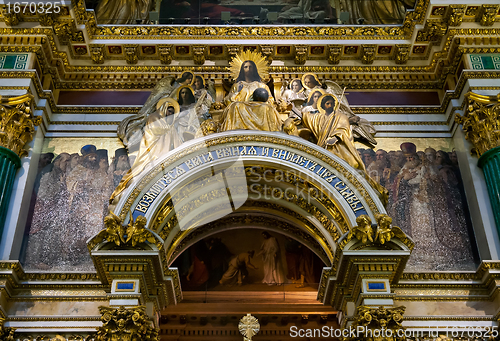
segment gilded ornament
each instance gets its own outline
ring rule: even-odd
[[[16,97],[6,98],[0,97],[0,146],[10,149],[20,157],[26,156],[29,152],[24,148],[26,144],[32,140],[35,131],[35,127],[41,123],[41,117],[33,117],[33,96],[29,94]]]
[[[371,226],[371,222],[370,218],[366,215],[362,215],[356,218],[356,220],[357,226],[353,227],[353,228],[350,233],[351,233],[359,240],[365,245],[368,241],[373,242],[373,230]]]
[[[402,306],[390,308],[386,308],[382,306],[375,308],[368,306],[359,306],[356,310],[353,323],[351,326],[352,330],[362,326],[361,331],[362,335],[359,334],[355,337],[344,337],[342,341],[363,341],[374,340],[372,335],[378,335],[373,331],[390,330],[393,333],[385,333],[384,341],[401,341],[405,340],[404,333],[405,327],[402,326],[404,312],[406,308]]]
[[[139,53],[138,49],[139,45],[135,44],[131,44],[129,45],[124,45],[125,54],[125,58],[128,64],[137,64],[139,58]]]
[[[161,63],[167,65],[171,64],[172,60],[173,50],[173,45],[158,45],[158,49]]]
[[[408,60],[410,52],[410,49],[411,45],[407,44],[396,44],[396,48],[395,59],[396,64],[405,64]]]
[[[111,211],[110,214],[104,218],[104,223],[105,229],[98,233],[89,243],[89,247],[91,248],[105,240],[109,242],[113,243],[117,246],[131,245],[133,247],[146,241],[152,244],[155,244],[157,240],[153,233],[145,228],[147,222],[145,216],[138,216],[134,223],[132,216],[130,218],[130,223],[126,226],[122,226],[122,220]]]
[[[417,35],[416,42],[438,42],[445,34],[447,30],[447,24],[440,21],[434,21],[428,20],[423,30],[418,31]]]
[[[8,14],[7,9],[7,7],[4,7],[3,10],[3,17],[5,22],[7,26],[14,26],[18,25],[21,20],[21,16],[20,13],[10,12]]]
[[[455,5],[450,5],[448,9],[448,25],[451,26],[460,26],[463,20],[464,14],[465,16],[466,5],[459,5],[453,4]]]
[[[76,28],[74,25],[74,21],[69,22],[58,22],[54,23],[53,28],[54,26],[54,31],[58,37],[59,41],[62,45],[68,45],[72,39],[74,32],[75,34]]]
[[[152,320],[146,315],[146,306],[138,306],[126,308],[122,306],[116,309],[110,307],[100,306],[99,311],[101,315],[102,326],[97,328],[96,341],[132,341],[136,340],[149,341],[160,341],[159,330],[152,325]]]
[[[500,115],[500,93],[496,96],[490,96],[480,95],[469,91],[465,96],[467,100],[467,109],[462,117],[458,112],[455,117],[456,124],[462,124],[462,128],[465,133],[465,138],[474,145],[471,152],[479,157],[488,150],[500,146],[500,122],[498,118]]]
[[[494,23],[497,15],[499,11],[500,5],[482,5],[480,15],[481,18],[480,23],[483,26],[492,26]]]
[[[446,6],[435,6],[437,7],[433,7],[431,12],[431,16],[442,16],[444,15],[446,10]]]
[[[333,65],[339,64],[342,51],[342,46],[340,45],[329,45],[327,46],[328,50],[328,63],[331,64],[335,64]]]
[[[465,16],[472,17],[473,17],[477,16],[480,10],[479,6],[468,6],[465,13]]]
[[[264,55],[266,59],[269,64],[272,62],[274,56],[275,50],[273,45],[260,45],[260,50],[262,55]]]
[[[404,232],[397,226],[392,226],[392,218],[385,214],[376,214],[375,218],[377,222],[377,226],[375,232],[372,226],[371,219],[366,215],[362,215],[356,218],[357,226],[352,228],[349,234],[348,241],[354,237],[359,240],[363,244],[367,244],[369,242],[382,245],[389,241],[395,237],[403,241],[408,238],[407,237]]]
[[[365,44],[361,45],[361,60],[363,64],[372,64],[375,58],[375,53],[376,45],[363,45]]]
[[[103,44],[91,44],[93,45],[89,45],[91,57],[93,63],[98,64],[103,64],[104,62],[104,51],[105,45]]]
[[[248,314],[239,320],[238,328],[240,332],[244,337],[244,341],[252,341],[252,337],[256,335],[259,331],[260,329],[260,325],[257,318],[256,318],[250,314]]]
[[[5,319],[0,317],[0,341],[13,341],[15,340],[14,335],[16,328],[10,328],[4,327],[4,325]]]
[[[39,21],[41,26],[53,26],[56,21],[56,15],[54,12],[46,13],[48,12],[44,12],[39,14]]]
[[[205,45],[194,45],[192,46],[193,52],[193,59],[195,64],[198,65],[203,65],[205,62],[205,60],[207,52],[207,46]]]
[[[303,65],[306,63],[307,57],[308,46],[304,45],[295,45],[295,59],[294,57],[295,64],[299,65]]]

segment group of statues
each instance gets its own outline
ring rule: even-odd
[[[376,131],[369,122],[353,114],[345,97],[343,89],[331,80],[321,83],[315,74],[307,73],[300,79],[295,79],[284,86],[276,102],[271,91],[263,81],[268,75],[268,64],[264,57],[258,53],[245,50],[231,61],[231,73],[235,81],[223,103],[216,103],[224,108],[218,121],[212,117],[215,96],[214,83],[207,84],[201,77],[187,71],[176,81],[170,76],[160,81],[139,113],[122,121],[117,132],[131,155],[136,152],[137,156],[131,170],[124,178],[113,194],[112,200],[128,186],[129,182],[162,155],[191,139],[213,133],[240,129],[279,132],[302,137],[313,142],[345,160],[348,164],[366,174],[365,167],[354,145],[355,138],[372,147],[377,143],[373,137]],[[383,188],[372,180],[371,184],[383,194]]]

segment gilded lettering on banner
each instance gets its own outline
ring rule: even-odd
[[[191,157],[180,164],[168,167],[164,167],[163,175],[143,193],[136,205],[133,214],[134,218],[147,213],[149,209],[167,188],[172,182],[193,172],[199,167],[203,165],[213,163],[214,161],[231,158],[243,161],[245,158],[256,157],[261,157],[268,158],[296,165],[314,178],[320,177],[329,184],[338,192],[351,208],[356,216],[367,214],[366,210],[353,189],[352,189],[336,175],[334,170],[321,165],[314,161],[302,155],[284,149],[269,147],[252,145],[250,146],[238,146],[224,147],[202,153]]]

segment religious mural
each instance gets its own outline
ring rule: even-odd
[[[102,229],[104,216],[107,215],[109,198],[113,190],[130,168],[130,161],[126,151],[118,139],[47,138],[44,143],[37,171],[24,238],[23,266],[27,269],[54,270],[93,270],[93,265],[86,246],[86,241]]]
[[[310,249],[293,239],[277,233],[256,229],[239,229],[219,233],[201,240],[186,250],[174,261],[173,266],[178,268],[183,290],[284,290],[285,286],[287,291],[294,290],[317,290],[322,268],[324,264]]]
[[[437,270],[475,270],[478,263],[477,250],[457,157],[451,139],[426,139],[382,138],[378,140],[377,148],[367,149],[358,144],[358,149],[370,177],[389,190],[388,203],[386,209],[389,216],[393,218],[393,225],[398,226],[416,243],[406,268],[407,271]]]

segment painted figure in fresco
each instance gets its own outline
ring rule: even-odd
[[[66,182],[69,194],[70,216],[68,223],[69,229],[66,233],[65,239],[69,241],[68,245],[69,253],[72,257],[70,260],[73,265],[81,264],[88,261],[88,256],[86,253],[86,240],[96,234],[103,226],[104,213],[107,206],[106,197],[109,193],[112,186],[112,174],[108,174],[108,169],[107,150],[101,150],[97,151],[95,145],[87,145],[81,148],[82,157],[79,164],[69,172],[66,178]]]
[[[66,234],[67,221],[69,216],[69,207],[68,203],[69,195],[66,185],[66,169],[71,156],[67,153],[61,153],[56,157],[49,170],[41,177],[37,199],[35,205],[27,243],[25,267],[47,270],[59,265],[65,260],[64,237]]]
[[[275,237],[271,236],[268,232],[264,231],[262,235],[264,239],[261,246],[261,250],[256,256],[262,255],[264,266],[264,277],[262,283],[270,285],[274,285],[281,284],[285,282],[282,265],[280,248],[278,242]]]
[[[300,268],[301,248],[301,244],[295,240],[289,237],[286,237],[285,248],[285,252],[287,267],[287,279],[294,281],[298,281],[300,278]]]
[[[193,245],[189,250],[191,253],[191,258],[192,262],[189,268],[188,273],[186,277],[188,287],[194,289],[200,288],[209,280],[211,269],[210,260],[210,256],[209,251],[204,241],[203,240]]]
[[[252,269],[257,270],[258,268],[254,266],[251,262],[255,252],[252,250],[247,252],[241,253],[233,258],[229,263],[228,269],[221,278],[219,282],[222,285],[230,285],[236,283],[241,286],[245,281],[248,276],[248,269]]]
[[[401,148],[407,159],[406,163],[398,175],[395,180],[394,209],[394,225],[400,226],[404,232],[410,235],[415,243],[415,248],[408,263],[421,269],[439,269],[446,259],[449,252],[448,248],[440,242],[438,234],[441,229],[446,227],[441,225],[436,225],[433,206],[436,202],[433,197],[436,184],[432,180],[436,175],[431,168],[424,165],[421,161],[416,152],[416,146],[412,143],[402,143]]]
[[[214,287],[218,284],[220,279],[221,279],[228,269],[229,262],[233,256],[226,245],[222,242],[221,238],[212,238],[208,240],[208,248],[210,257],[211,265],[211,269],[209,281],[208,286],[209,288]]]
[[[246,51],[236,57],[231,63],[231,69],[236,80],[229,94],[224,101],[227,106],[222,114],[220,131],[225,131],[239,129],[274,131],[280,131],[282,123],[278,113],[274,106],[274,100],[269,89],[266,84],[262,82],[262,76],[260,72],[267,74],[267,65],[264,57],[256,53]],[[269,93],[269,99],[265,103],[253,101],[252,95],[257,88],[264,88]]]
[[[389,160],[389,156],[387,152],[382,149],[378,149],[375,155],[375,161],[368,165],[365,162],[365,165],[367,168],[368,175],[375,181],[381,185],[388,188],[390,184],[387,181],[386,176],[390,170],[391,165]]]
[[[113,173],[113,188],[116,188],[119,184],[124,175],[131,169],[130,162],[126,148],[120,148],[115,151],[115,155],[113,159],[112,163],[109,170]]]
[[[301,250],[300,256],[299,271],[300,275],[298,288],[302,288],[307,286],[307,284],[313,284],[318,282],[315,275],[315,256],[313,252],[306,246],[301,244],[300,247],[300,252]]]

